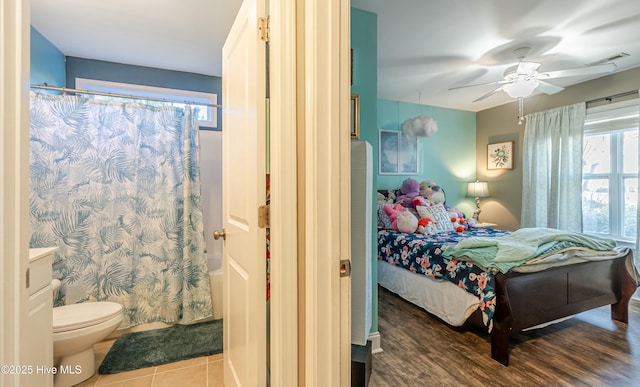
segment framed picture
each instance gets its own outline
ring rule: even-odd
[[[418,138],[411,139],[400,131],[387,130],[379,129],[379,174],[418,174]]]
[[[353,70],[354,64],[353,59],[354,51],[351,47],[350,52],[350,84],[353,85]]]
[[[504,169],[513,169],[513,162],[514,156],[513,151],[514,143],[515,142],[511,141],[489,144],[488,143],[487,152],[487,170]]]
[[[352,139],[359,139],[359,95],[355,94],[351,94],[350,111],[350,135]]]

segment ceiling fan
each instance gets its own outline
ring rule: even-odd
[[[482,96],[472,102],[477,102],[485,99],[498,92],[503,91],[513,98],[523,98],[529,96],[536,89],[546,94],[554,94],[563,90],[564,88],[545,81],[547,80],[557,78],[598,74],[610,72],[616,69],[615,63],[611,62],[591,65],[586,67],[566,69],[540,73],[537,70],[542,63],[522,60],[529,51],[530,47],[523,47],[514,50],[514,53],[519,60],[518,64],[507,68],[504,73],[504,79],[500,81],[454,87],[450,88],[450,90],[486,85],[496,84],[501,86]]]

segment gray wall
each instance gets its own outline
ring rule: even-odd
[[[519,229],[522,201],[522,148],[525,124],[518,125],[517,120],[518,112],[517,101],[509,104],[482,111],[477,113],[476,145],[477,167],[476,173],[479,180],[488,182],[491,198],[481,199],[482,221],[498,223],[498,228],[510,230]],[[629,91],[640,89],[640,67],[569,87],[561,92],[554,95],[538,95],[524,99],[524,115],[553,108],[596,99]],[[487,144],[492,143],[515,140],[514,170],[487,170]]]
[[[218,94],[218,101],[222,101],[222,86],[220,77],[184,72],[124,64],[67,56],[66,61],[66,87],[75,88],[75,78],[83,78],[141,85],[211,93]],[[218,124],[216,130],[222,130],[221,113],[218,109]]]

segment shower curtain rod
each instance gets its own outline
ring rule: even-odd
[[[175,103],[182,103],[192,105],[206,106],[220,108],[222,107],[222,105],[216,104],[206,104],[198,103],[193,101],[179,100],[174,100],[162,98],[146,97],[131,95],[115,93],[84,90],[67,88],[57,87],[45,85],[31,84],[30,87],[37,89],[43,89],[71,93],[83,94],[98,95],[114,97],[118,98],[141,99],[152,101]]]

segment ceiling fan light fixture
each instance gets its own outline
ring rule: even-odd
[[[509,83],[503,86],[503,90],[512,98],[522,98],[527,97],[538,87],[539,83],[537,80],[533,79],[528,80],[523,78],[519,78],[511,83]]]

